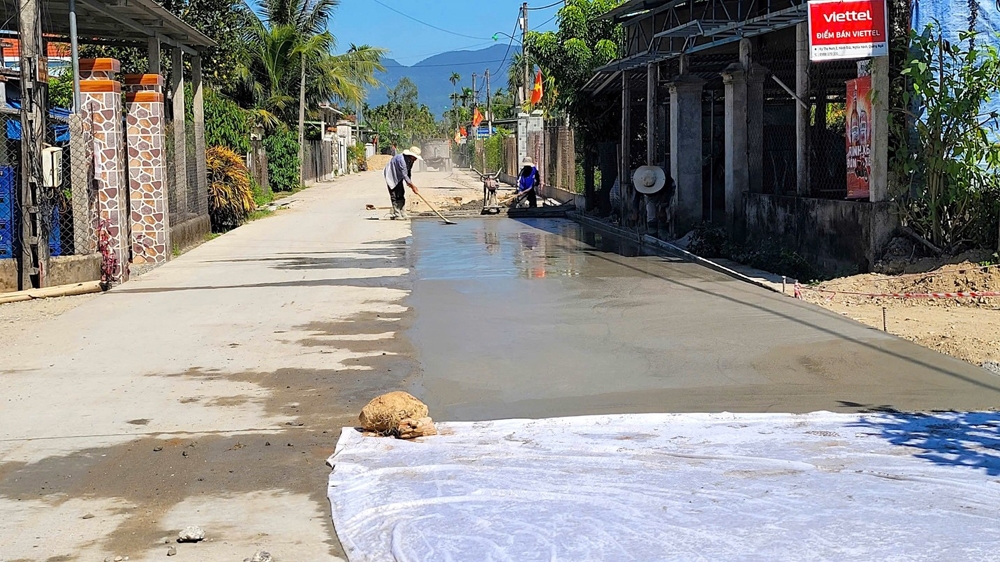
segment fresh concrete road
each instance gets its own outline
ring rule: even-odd
[[[691,264],[642,256],[564,221],[461,220],[458,226],[378,220],[389,200],[378,171],[311,188],[295,196],[292,208],[218,238],[151,273],[62,314],[5,334],[0,341],[0,553],[2,560],[100,560],[118,555],[137,560],[162,560],[178,529],[197,524],[207,531],[206,543],[177,545],[177,560],[240,560],[263,548],[280,560],[334,560],[341,556],[326,501],[327,466],[341,427],[353,425],[363,403],[380,392],[406,388],[426,400],[437,419],[450,420],[641,411],[758,411],[853,410],[886,405],[904,409],[985,408],[1000,404],[1000,381],[986,372],[873,331],[819,309],[750,287]],[[425,173],[417,178],[436,202],[477,196],[474,180]]]

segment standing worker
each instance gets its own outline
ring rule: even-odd
[[[386,166],[384,170],[384,176],[390,195],[392,207],[391,219],[407,219],[405,208],[405,186],[409,186],[415,194],[419,191],[411,179],[413,165],[418,160],[422,160],[420,147],[412,147],[399,154],[395,155]]]
[[[530,208],[537,208],[536,188],[540,186],[541,181],[539,172],[531,157],[526,157],[522,162],[522,169],[518,176],[517,192],[518,191],[517,199],[519,203],[522,196],[526,194]]]

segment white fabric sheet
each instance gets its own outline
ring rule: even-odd
[[[415,561],[750,560],[1000,560],[1000,415],[992,413],[954,413],[923,416],[822,414],[801,415],[773,414],[624,415],[438,424],[443,434],[413,442],[367,436],[345,428],[333,457],[329,491],[335,526],[351,561]]]

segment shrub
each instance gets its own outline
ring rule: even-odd
[[[228,148],[216,146],[206,150],[206,160],[209,184],[209,211],[213,232],[224,232],[240,226],[256,208],[250,175],[240,156]]]
[[[299,146],[296,133],[286,128],[281,128],[274,131],[264,138],[264,144],[268,160],[269,185],[273,191],[292,191],[300,186],[300,162],[298,156]]]
[[[206,89],[204,106],[205,114],[205,141],[208,146],[221,146],[229,148],[239,154],[247,154],[250,150],[250,129],[247,112],[231,100],[211,89]]]
[[[366,150],[364,144],[358,144],[348,147],[348,159],[349,163],[354,164],[358,170],[365,171],[367,168]]]

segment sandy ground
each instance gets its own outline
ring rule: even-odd
[[[929,348],[978,365],[1000,362],[1000,298],[972,298],[950,299],[869,297],[844,293],[882,294],[886,293],[977,292],[1000,292],[1000,268],[982,268],[978,263],[964,262],[935,268],[926,273],[912,273],[895,276],[868,274],[828,281],[804,293],[807,300],[878,329],[883,329],[883,309],[885,309],[885,324],[889,332]]]

